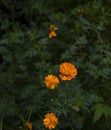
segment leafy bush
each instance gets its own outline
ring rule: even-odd
[[[59,122],[55,128],[57,130],[101,130],[110,130],[111,114],[111,80],[110,76],[111,72],[111,39],[110,37],[111,33],[110,29],[111,25],[111,4],[110,0],[103,1],[101,0],[94,0],[90,1],[84,0],[62,0],[64,1],[57,0],[53,1],[51,0],[45,1],[47,0],[0,0],[0,33],[1,37],[0,42],[0,130],[40,130],[45,130],[47,129],[43,122],[44,116],[48,113],[55,113]],[[70,63],[76,67],[77,71],[77,75],[69,80],[63,80],[60,76],[60,66],[63,63]],[[57,77],[59,81],[55,89],[46,88],[45,79],[48,75],[53,75]],[[68,73],[63,75],[66,76],[70,74]]]

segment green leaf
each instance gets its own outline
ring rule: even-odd
[[[96,108],[93,119],[93,123],[94,123],[100,119],[103,114],[103,109],[102,104],[98,104],[97,103]]]
[[[106,119],[109,119],[111,116],[111,108],[108,106],[104,105],[103,109],[104,111],[103,112]]]
[[[93,109],[95,109],[94,118],[93,116],[93,121],[94,123],[100,119],[104,114],[105,118],[105,119],[109,119],[111,116],[111,108],[110,107],[100,103],[96,105],[95,105]]]

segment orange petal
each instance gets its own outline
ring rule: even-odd
[[[49,34],[49,38],[57,37],[57,34],[53,31],[52,30]]]

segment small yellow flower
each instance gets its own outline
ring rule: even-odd
[[[25,125],[28,129],[29,127],[29,130],[32,130],[32,123],[27,121],[26,120]]]
[[[55,31],[59,29],[58,28],[51,24],[49,27],[49,32],[50,30],[49,37],[50,38],[57,37],[57,35]]]
[[[71,80],[71,79],[76,77],[77,73],[77,69],[76,68],[73,64],[66,62],[61,64],[59,69],[60,75],[59,75],[62,80]]]
[[[55,88],[59,83],[59,79],[54,75],[48,75],[45,77],[45,81],[44,82],[47,88],[51,89],[55,89]]]
[[[55,128],[58,123],[58,117],[53,113],[47,113],[44,118],[43,121],[43,125],[44,123],[45,127],[50,129],[51,130]]]

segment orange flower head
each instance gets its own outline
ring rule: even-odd
[[[49,37],[50,38],[57,37],[57,34],[54,32],[59,29],[58,28],[51,24],[49,27],[49,32],[50,30]]]
[[[55,31],[51,31],[49,34],[49,38],[57,37],[57,33],[56,35]]]
[[[54,75],[49,75],[45,77],[45,81],[44,82],[47,88],[51,89],[55,89],[55,88],[59,83],[59,82],[58,78]]]
[[[25,121],[25,125],[28,129],[29,127],[29,130],[32,130],[32,123],[27,121],[26,123]]]
[[[58,119],[56,115],[53,113],[48,113],[44,116],[46,117],[43,119],[43,123],[45,126],[45,127],[50,129],[51,130],[55,128],[58,123]]]
[[[76,68],[73,64],[66,62],[61,64],[59,69],[60,75],[59,75],[62,80],[71,80],[71,79],[76,77],[77,73],[77,69]]]

